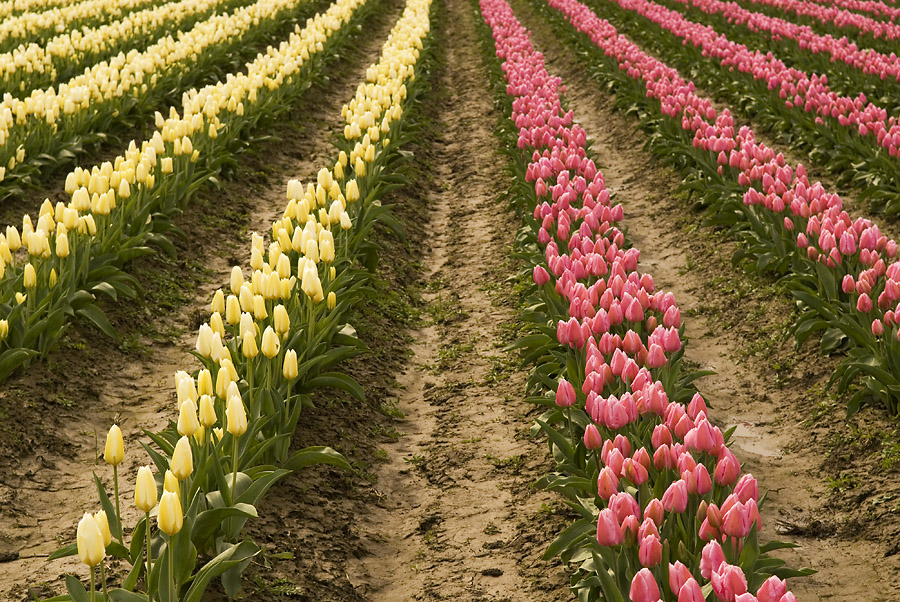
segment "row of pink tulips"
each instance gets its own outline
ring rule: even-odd
[[[858,377],[865,388],[855,393],[847,409],[852,412],[869,397],[882,401],[894,413],[900,412],[898,370],[900,295],[900,268],[896,261],[898,243],[885,237],[876,224],[865,218],[853,218],[843,209],[839,195],[827,192],[820,183],[810,183],[803,165],[789,166],[782,155],[756,141],[753,132],[747,127],[737,128],[728,110],[718,115],[709,100],[696,95],[693,84],[683,80],[675,70],[648,55],[581,3],[571,0],[548,0],[548,4],[562,13],[575,29],[588,36],[595,46],[642,90],[641,97],[659,101],[659,111],[681,127],[683,134],[672,143],[673,147],[684,141],[702,167],[711,163],[712,170],[705,177],[716,177],[742,194],[748,213],[747,220],[758,241],[799,278],[792,286],[792,291],[807,309],[794,329],[800,341],[814,331],[831,332],[827,341],[823,338],[823,350],[850,349],[833,377],[843,391]]]
[[[840,8],[861,13],[870,13],[878,17],[883,17],[892,22],[894,22],[900,14],[900,8],[877,0],[813,0],[819,4]]]
[[[553,545],[569,560],[591,558],[590,569],[574,587],[577,591],[598,578],[604,599],[655,602],[659,600],[704,601],[703,586],[708,584],[721,601],[789,602],[795,599],[781,579],[761,569],[756,533],[759,527],[758,488],[752,474],[741,475],[740,464],[726,444],[727,435],[710,424],[704,399],[693,393],[688,404],[670,400],[686,393],[677,376],[681,355],[680,312],[673,295],[656,289],[651,275],[637,271],[639,251],[629,247],[617,224],[623,217],[622,205],[612,203],[602,175],[586,151],[586,133],[560,105],[561,80],[548,74],[542,55],[532,48],[527,30],[518,22],[506,0],[480,0],[483,17],[491,29],[511,105],[530,203],[535,246],[533,275],[548,308],[558,308],[546,317],[556,319],[555,348],[562,358],[554,398],[542,398],[551,409],[539,423],[547,431],[555,451],[563,455],[558,474],[545,481],[551,489],[571,490],[576,480],[583,487],[569,497],[581,504],[585,518]]]
[[[769,90],[775,90],[788,108],[793,108],[815,114],[817,124],[824,125],[827,118],[836,119],[839,125],[851,128],[864,137],[870,136],[893,157],[900,155],[900,124],[894,116],[888,117],[886,110],[871,102],[862,94],[854,98],[838,95],[828,85],[827,75],[809,74],[792,67],[788,67],[780,60],[771,55],[749,50],[746,46],[732,41],[712,28],[689,20],[679,13],[648,0],[614,0],[623,9],[637,13],[690,44],[702,50],[703,54],[719,61],[723,67],[737,70],[767,84]]]
[[[773,8],[784,13],[790,13],[816,21],[828,26],[835,26],[839,28],[854,28],[862,33],[870,35],[877,39],[895,40],[900,38],[900,26],[890,22],[884,22],[834,6],[819,4],[805,0],[747,0],[755,4]]]
[[[752,31],[766,32],[773,40],[788,39],[795,40],[800,48],[811,52],[828,54],[832,61],[839,61],[851,66],[866,74],[885,79],[889,78],[900,81],[900,59],[894,54],[885,54],[869,49],[860,49],[858,45],[846,37],[836,38],[830,34],[820,35],[807,25],[800,25],[784,19],[748,10],[731,0],[673,0],[682,4],[696,8],[709,15],[723,15],[729,22],[745,26]]]

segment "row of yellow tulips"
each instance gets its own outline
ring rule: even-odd
[[[136,477],[134,504],[146,517],[131,535],[132,587],[141,571],[150,576],[146,594],[129,592],[137,600],[197,600],[211,573],[221,574],[228,595],[237,594],[234,577],[257,551],[250,542],[235,543],[245,520],[256,515],[255,504],[248,503],[248,492],[263,491],[289,471],[259,465],[271,459],[293,468],[320,461],[346,466],[332,450],[310,447],[287,458],[289,443],[308,389],[320,384],[357,388],[348,378],[322,372],[341,355],[341,319],[365,276],[354,264],[367,232],[384,214],[376,200],[390,176],[379,177],[390,162],[391,150],[402,137],[400,118],[410,98],[406,85],[414,82],[417,63],[430,28],[431,0],[410,0],[384,46],[380,62],[369,69],[353,100],[342,109],[347,128],[335,166],[321,169],[306,189],[295,179],[287,185],[287,205],[281,219],[272,224],[272,241],[266,249],[263,236],[252,235],[249,279],[238,265],[233,268],[228,297],[221,289],[213,296],[210,320],[200,328],[196,348],[203,365],[194,377],[183,371],[176,375],[178,418],[167,431],[153,438],[161,450],[153,455],[157,476],[149,465],[141,468]],[[96,514],[85,514],[78,526],[77,551],[82,562],[90,567],[91,598],[77,580],[69,579],[69,594],[56,599],[96,599],[94,567],[100,565],[102,599],[125,599],[120,590],[106,590],[103,559],[123,544],[117,494],[115,507],[108,498]],[[197,531],[207,512],[242,518],[236,531],[221,527],[226,548],[194,574],[197,553],[206,535]],[[120,428],[110,428],[104,458],[115,467],[125,457]],[[219,479],[207,479],[211,463],[218,465]],[[147,532],[151,514],[156,513],[156,534]],[[360,198],[360,186],[371,193]],[[193,548],[193,553],[183,554],[182,547]]]
[[[60,332],[75,315],[86,318],[112,337],[117,336],[94,301],[101,294],[114,299],[136,295],[137,280],[120,270],[131,258],[153,251],[146,246],[152,243],[174,253],[174,247],[161,235],[172,229],[168,218],[183,207],[187,199],[231,161],[244,144],[243,139],[263,121],[278,114],[287,99],[302,92],[317,68],[315,59],[352,15],[329,10],[298,30],[279,49],[260,56],[239,73],[227,76],[225,84],[199,92],[206,100],[218,99],[215,111],[208,111],[209,125],[204,124],[204,116],[187,114],[181,117],[173,107],[168,120],[157,114],[158,131],[139,145],[132,142],[124,155],[87,171],[77,167],[66,179],[66,190],[72,196],[68,204],[45,202],[35,223],[25,215],[21,231],[9,226],[0,240],[0,378],[53,348]],[[287,62],[273,72],[274,58]]]
[[[133,115],[140,116],[157,105],[161,98],[184,85],[185,81],[199,81],[205,69],[253,43],[254,37],[278,28],[306,0],[260,0],[225,15],[214,15],[175,37],[167,35],[141,51],[134,49],[95,64],[59,86],[35,90],[22,99],[7,95],[0,104],[0,181],[6,180],[7,194],[15,191],[19,179],[29,178],[50,160],[64,161],[71,147],[79,148],[84,140],[103,135],[102,128]]]
[[[86,25],[93,26],[113,18],[120,18],[128,13],[152,4],[154,0],[86,0],[74,3],[57,2],[42,4],[48,0],[34,0],[26,4],[31,9],[15,16],[11,15],[16,9],[16,2],[0,4],[0,11],[10,11],[6,14],[0,13],[0,48],[8,49],[22,42],[27,42],[31,38],[52,36],[66,28],[73,29]]]
[[[68,29],[48,40],[24,43],[7,52],[0,54],[0,88],[21,97],[21,93],[54,84],[59,79],[67,80],[103,58],[125,49],[138,47],[150,41],[192,25],[200,18],[207,18],[214,12],[228,11],[234,6],[246,3],[246,0],[178,0],[134,12],[120,19],[90,27],[78,29]]]

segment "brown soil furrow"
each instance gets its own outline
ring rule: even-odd
[[[179,242],[179,261],[166,276],[165,285],[186,287],[178,304],[162,309],[126,301],[111,309],[116,326],[133,346],[116,345],[87,331],[74,334],[84,338],[31,368],[27,377],[11,379],[0,392],[0,407],[5,413],[24,401],[34,415],[14,424],[15,435],[35,443],[32,457],[4,458],[2,474],[7,475],[0,487],[3,510],[0,520],[0,559],[10,560],[0,565],[0,598],[21,597],[36,583],[38,592],[58,591],[64,573],[86,574],[86,570],[73,559],[47,562],[46,555],[72,539],[79,515],[98,506],[90,475],[96,471],[112,493],[112,470],[96,454],[102,454],[106,431],[119,414],[126,441],[126,461],[119,466],[122,506],[126,526],[133,525],[138,515],[132,504],[134,475],[138,467],[151,461],[140,448],[142,429],[157,430],[176,417],[173,375],[177,369],[195,370],[198,362],[188,353],[193,349],[199,319],[208,313],[208,304],[215,289],[227,285],[232,264],[246,265],[249,254],[249,230],[267,234],[272,219],[284,208],[287,181],[292,178],[313,179],[318,169],[334,160],[336,154],[330,140],[341,125],[340,108],[352,96],[402,9],[400,0],[389,0],[378,15],[365,23],[366,37],[332,66],[326,85],[312,87],[278,133],[282,140],[267,143],[245,156],[235,177],[197,202],[177,223],[188,235],[188,240]],[[141,320],[153,320],[158,331],[148,334],[132,330]],[[54,401],[66,395],[74,398],[56,417]],[[186,265],[195,267],[200,275],[186,273]],[[59,367],[63,367],[68,377],[59,379]],[[186,284],[178,280],[198,276]],[[161,269],[150,260],[150,270]],[[142,264],[133,271],[142,274]]]
[[[651,166],[652,159],[642,148],[646,138],[637,131],[636,123],[615,112],[610,98],[525,1],[513,2],[518,17],[534,34],[534,45],[546,55],[549,71],[567,82],[566,98],[577,119],[586,130],[608,187],[625,207],[624,223],[631,241],[641,252],[641,269],[653,275],[658,288],[674,292],[686,322],[687,360],[700,368],[717,372],[698,381],[698,387],[711,407],[711,418],[724,428],[736,426],[732,446],[747,471],[754,473],[768,494],[762,533],[765,539],[790,539],[802,547],[783,556],[794,566],[810,566],[820,571],[815,576],[794,581],[792,587],[799,599],[893,599],[900,592],[894,576],[900,564],[895,557],[882,559],[883,551],[876,542],[830,538],[828,531],[807,537],[790,537],[778,534],[792,525],[812,525],[829,511],[822,506],[828,491],[820,472],[822,450],[809,447],[809,415],[796,407],[817,393],[813,387],[829,374],[830,360],[823,361],[808,349],[795,354],[789,341],[765,350],[767,357],[751,358],[746,350],[780,330],[792,309],[782,295],[770,295],[765,283],[747,283],[748,277],[728,265],[736,246],[698,228],[699,216],[686,211],[686,202],[672,193],[680,178],[672,170]]]
[[[435,600],[569,600],[564,573],[538,558],[556,533],[556,525],[536,536],[534,532],[554,510],[554,496],[529,490],[527,486],[547,468],[544,443],[528,439],[529,409],[522,401],[526,373],[509,365],[512,360],[501,351],[505,328],[513,327],[515,302],[505,281],[512,268],[506,264],[517,227],[498,201],[506,177],[492,130],[497,120],[476,42],[472,5],[464,0],[446,0],[446,64],[434,91],[441,96],[434,161],[437,189],[431,191],[432,212],[424,252],[428,323],[412,333],[412,358],[397,379],[397,406],[406,416],[396,424],[403,434],[397,443],[385,446],[390,460],[377,473],[381,503],[365,515],[359,533],[368,555],[347,570],[358,591],[370,601]]]

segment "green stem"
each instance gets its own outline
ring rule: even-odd
[[[233,436],[233,467],[232,492],[232,504],[234,504],[236,500],[236,477],[238,469],[238,440],[237,436]]]
[[[575,439],[575,435],[574,428],[571,415],[571,408],[567,406],[566,411],[568,424],[570,433],[570,437],[572,442],[573,448],[577,446],[577,440]]]
[[[174,535],[170,535],[169,538],[169,580],[169,590],[170,594],[169,599],[170,602],[176,602],[175,591],[176,593],[174,570]]]
[[[95,581],[94,568],[89,566],[90,578],[90,602],[94,602],[95,585]]]
[[[146,548],[147,564],[146,583],[148,599],[152,600],[151,573],[151,529],[149,512],[145,512],[146,530]]]
[[[113,466],[114,474],[114,489],[116,505],[116,518],[118,526],[118,537],[120,544],[124,545],[122,522],[120,509],[119,490],[117,464]]]
[[[101,559],[100,567],[101,583],[104,599],[108,601],[108,596],[106,580],[105,571],[105,564]]]
[[[251,415],[256,419],[259,415],[255,408],[253,403],[254,381],[254,376],[255,368],[253,359],[249,359],[248,364],[248,399]]]

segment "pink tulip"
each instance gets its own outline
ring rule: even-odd
[[[711,578],[713,590],[718,598],[725,602],[734,602],[736,596],[747,592],[747,583],[746,578],[742,570],[737,566],[728,564],[723,562],[720,566],[718,570],[712,573]]]
[[[618,491],[618,478],[615,472],[608,466],[605,466],[600,472],[598,479],[598,494],[602,499],[607,500]]]
[[[549,282],[550,277],[547,271],[541,266],[535,266],[533,272],[533,279],[535,283],[539,286],[543,286]]]
[[[657,602],[660,598],[660,593],[658,585],[651,571],[647,568],[643,568],[636,573],[632,581],[630,589],[629,596],[632,602]]]
[[[603,440],[602,436],[597,428],[594,424],[588,424],[585,430],[584,439],[585,447],[589,450],[595,450],[600,448],[603,444]]]
[[[665,510],[669,512],[681,513],[685,511],[687,505],[688,497],[687,486],[684,480],[680,479],[670,484],[663,496],[662,503]]]
[[[556,394],[556,404],[560,407],[566,408],[574,406],[576,402],[576,396],[574,386],[565,379],[561,379]]]
[[[596,537],[599,544],[603,546],[608,546],[619,545],[622,541],[622,530],[613,513],[608,507],[600,511],[598,519],[597,533]]]
[[[669,563],[669,583],[671,592],[677,595],[685,583],[690,579],[692,579],[692,575],[689,569],[679,561],[677,561],[673,564]]]
[[[700,571],[703,578],[707,579],[711,579],[711,575],[719,569],[725,562],[725,555],[719,543],[715,541],[711,541],[704,546],[701,555]]]
[[[662,558],[662,546],[659,536],[651,534],[641,540],[639,548],[639,561],[643,567],[653,567],[660,563]]]
[[[689,577],[679,590],[678,595],[677,602],[705,602],[705,597],[703,596],[701,588],[698,582],[693,577]]]
[[[646,518],[650,518],[658,525],[662,524],[664,516],[664,508],[661,501],[656,498],[650,500],[644,510],[644,515]]]
[[[734,493],[741,502],[744,503],[751,499],[756,500],[759,498],[758,485],[756,479],[750,474],[748,473],[742,476],[741,476],[734,488]]]
[[[756,594],[759,602],[780,602],[781,598],[787,591],[787,587],[786,582],[773,575],[766,580],[759,589]]]

